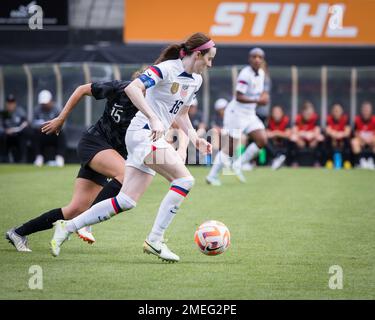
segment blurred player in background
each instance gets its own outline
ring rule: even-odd
[[[279,169],[283,164],[287,158],[289,154],[290,142],[291,130],[290,128],[289,117],[284,114],[283,108],[279,104],[272,107],[270,116],[268,120],[267,129],[267,135],[268,139],[267,150],[273,158],[271,168],[274,170]]]
[[[355,162],[358,163],[359,162],[360,167],[366,169],[374,169],[375,167],[374,163],[375,145],[375,115],[373,115],[372,104],[368,101],[364,101],[361,106],[360,115],[356,115],[355,122],[354,136],[351,142],[352,150],[355,157]],[[368,157],[365,156],[365,150],[368,153]]]
[[[268,65],[264,57],[261,67],[264,70],[265,74],[264,88],[264,92],[268,93],[269,96],[268,103],[264,105],[258,105],[256,109],[256,114],[263,122],[266,126],[266,122],[270,114],[271,100],[271,93],[272,83]]]
[[[72,198],[69,204],[63,207],[50,210],[16,228],[9,229],[5,236],[17,250],[26,252],[31,251],[28,245],[27,235],[52,228],[55,221],[63,219],[71,219],[87,209],[93,204],[117,195],[120,190],[124,175],[127,152],[124,140],[124,136],[131,120],[138,111],[124,92],[124,88],[131,82],[127,81],[110,81],[82,85],[77,88],[70,97],[61,113],[55,118],[41,125],[42,134],[59,134],[64,123],[71,112],[77,105],[83,96],[92,96],[96,99],[107,99],[104,112],[101,118],[83,134],[77,148],[77,152],[81,163],[81,167],[76,178]],[[89,228],[82,228],[76,232],[85,241],[92,243],[96,241]],[[107,181],[107,177],[113,180]]]
[[[348,115],[344,113],[343,107],[339,104],[334,104],[331,109],[330,113],[327,117],[327,124],[325,132],[326,138],[326,149],[327,155],[326,168],[333,168],[334,162],[333,162],[335,154],[343,158],[344,163],[344,167],[348,169],[351,168],[351,164],[350,160],[351,155],[350,150],[350,145],[351,129],[348,120],[349,120]]]
[[[156,172],[163,176],[170,184],[170,188],[160,205],[158,213],[151,231],[144,243],[144,252],[155,255],[164,260],[173,262],[179,261],[179,257],[168,248],[164,241],[164,233],[172,221],[182,203],[194,184],[194,179],[177,152],[165,139],[164,134],[171,126],[174,120],[178,126],[191,140],[194,145],[205,154],[211,152],[211,146],[204,138],[199,138],[189,118],[188,111],[194,97],[202,84],[202,73],[211,66],[216,53],[215,43],[203,33],[195,33],[182,44],[172,44],[165,49],[155,63],[127,87],[125,91],[134,104],[139,110],[129,127],[125,139],[129,154],[127,162],[126,173],[121,192],[114,198],[100,202],[82,214],[70,221],[57,221],[55,231],[51,244],[52,254],[56,257],[60,252],[61,246],[71,233],[85,226],[102,222],[109,219],[120,212],[132,209],[151,183]],[[146,98],[141,92],[147,89]]]
[[[266,105],[269,100],[269,94],[264,90],[265,76],[265,72],[261,67],[264,61],[265,55],[264,51],[259,48],[255,48],[249,51],[249,66],[242,69],[237,79],[236,92],[235,96],[225,109],[224,122],[224,129],[227,133],[227,137],[223,137],[222,148],[217,154],[210,172],[206,179],[207,183],[218,186],[221,182],[218,177],[222,168],[228,165],[235,149],[239,142],[243,133],[247,135],[254,142],[250,143],[243,154],[234,161],[233,166],[233,170],[241,182],[246,181],[241,169],[243,163],[246,163],[256,157],[260,149],[264,147],[267,143],[267,137],[264,124],[256,115],[256,107],[260,105]]]

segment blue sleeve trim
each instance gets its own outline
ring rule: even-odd
[[[147,89],[155,85],[155,81],[151,78],[144,74],[143,74],[138,77],[141,80],[145,86],[146,90]]]

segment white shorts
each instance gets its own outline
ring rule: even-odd
[[[164,137],[152,143],[150,136],[151,131],[148,129],[139,129],[137,130],[128,130],[126,134],[125,139],[126,146],[128,153],[128,157],[126,161],[126,166],[134,167],[142,171],[151,175],[155,175],[155,171],[150,168],[146,165],[144,161],[147,155],[156,149],[162,149],[170,147]]]
[[[254,114],[242,110],[238,110],[238,108],[231,108],[229,105],[225,111],[224,118],[224,131],[232,137],[236,139],[240,139],[242,134],[248,134],[256,130],[264,130],[265,127],[262,121]]]

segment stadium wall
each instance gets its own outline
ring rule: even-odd
[[[13,64],[36,63],[85,62],[130,63],[152,63],[165,45],[129,45],[118,43],[103,42],[95,44],[90,44],[46,45],[46,44],[36,47],[32,45],[10,45],[2,41],[0,45],[0,65]],[[279,66],[288,66],[292,65],[301,66],[319,66],[324,65],[347,66],[370,66],[374,65],[375,47],[317,47],[303,46],[295,47],[285,47],[263,46],[266,51],[267,60],[270,65]],[[215,66],[220,66],[246,63],[248,50],[258,44],[254,43],[247,46],[240,46],[218,45],[219,50],[215,62]]]

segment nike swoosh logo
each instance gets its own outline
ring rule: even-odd
[[[214,251],[219,249],[223,247],[224,246],[222,246],[215,248],[211,248],[207,247],[206,250],[209,251]]]
[[[146,241],[147,245],[153,249],[153,250],[159,254],[161,253],[161,250],[158,250],[156,249],[152,246]]]

